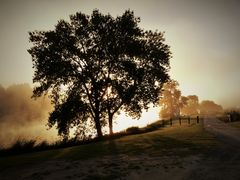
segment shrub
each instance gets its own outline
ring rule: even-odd
[[[34,151],[35,147],[36,140],[24,140],[18,139],[11,147],[3,149],[0,149],[0,156],[4,156],[9,155],[25,153]]]
[[[18,140],[12,145],[11,150],[14,151],[26,151],[31,150],[33,149],[36,142],[36,140]]]
[[[49,149],[50,145],[47,141],[42,141],[42,142],[36,145],[35,148],[37,150],[45,150]]]
[[[156,130],[160,128],[162,126],[160,124],[155,123],[147,125],[144,129],[144,131],[148,131],[147,132]]]
[[[130,127],[126,129],[126,133],[129,134],[136,134],[141,133],[141,129],[138,127]]]

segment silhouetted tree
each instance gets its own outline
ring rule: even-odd
[[[60,135],[68,137],[70,127],[76,127],[89,121],[94,122],[98,137],[102,137],[102,126],[109,124],[110,134],[112,134],[112,122],[114,115],[122,110],[126,112],[133,117],[139,117],[143,109],[147,109],[150,103],[156,104],[159,99],[159,92],[164,82],[168,80],[168,74],[170,54],[169,46],[164,43],[163,33],[142,30],[137,26],[141,19],[134,17],[133,11],[127,11],[121,16],[114,18],[109,15],[103,15],[98,10],[94,10],[91,16],[79,13],[70,16],[70,23],[64,20],[60,20],[55,27],[55,29],[50,31],[36,31],[28,33],[33,46],[29,51],[32,57],[33,67],[35,71],[33,81],[36,85],[34,92],[34,97],[38,97],[49,91],[54,105],[54,110],[50,115],[48,125],[51,127],[56,124]]]
[[[173,80],[170,81],[164,84],[162,94],[161,92],[162,97],[161,97],[159,102],[161,107],[160,114],[159,112],[160,118],[171,118],[176,117],[180,115],[180,109],[183,105],[183,103],[181,97],[181,92],[178,88],[179,85],[177,81]]]

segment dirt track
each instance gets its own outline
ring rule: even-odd
[[[233,127],[227,123],[225,123],[215,118],[206,118],[204,121],[204,126],[205,130],[216,135],[218,139],[224,142],[229,145],[238,146],[240,146],[240,129],[238,128]]]
[[[240,150],[239,152],[240,144],[240,130],[231,126],[230,125],[220,121],[215,118],[204,118],[204,126],[205,130],[215,135],[218,139],[224,143],[224,146],[217,150],[213,152],[211,152],[201,160],[201,161],[196,167],[196,168],[191,171],[188,176],[182,179],[196,179],[205,180],[210,179],[223,180],[227,179],[228,180],[240,180]]]
[[[130,179],[164,179],[187,180],[240,180],[240,130],[229,125],[214,118],[205,118],[203,126],[206,131],[215,135],[217,139],[223,142],[224,144],[222,147],[201,157],[199,156],[192,157],[192,160],[188,159],[182,159],[185,165],[182,169],[176,168],[170,169],[167,173],[161,169],[156,170],[142,175],[138,174],[133,178],[127,178]]]

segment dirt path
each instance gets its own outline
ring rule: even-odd
[[[167,172],[160,168],[154,169],[147,173],[139,173],[131,174],[127,179],[164,179],[187,180],[227,180],[240,180],[240,132],[239,128],[235,128],[215,118],[204,118],[203,128],[210,133],[215,135],[218,140],[223,142],[223,145],[218,149],[205,155],[201,157],[197,156],[192,157],[192,159],[182,158],[183,165],[182,169],[177,167],[170,168]]]
[[[228,144],[235,146],[240,146],[240,132],[239,128],[236,128],[215,118],[205,118],[204,121],[204,126],[205,130],[216,135],[218,139]]]
[[[240,144],[240,132],[238,128],[235,128],[215,118],[205,118],[204,121],[204,127],[206,131],[215,135],[217,139],[223,142],[224,144],[222,147],[213,152],[211,152],[203,158],[201,162],[197,165],[195,169],[193,169],[185,179],[214,180],[226,180],[224,179],[233,180],[240,180],[240,150],[239,152]]]

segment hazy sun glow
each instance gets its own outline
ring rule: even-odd
[[[113,130],[114,132],[118,132],[127,129],[129,127],[135,126],[142,127],[146,126],[146,125],[156,121],[159,120],[159,108],[155,107],[151,107],[148,111],[144,111],[142,114],[141,118],[139,120],[133,119],[125,114],[126,113],[121,113],[118,117],[115,124],[114,123]]]

